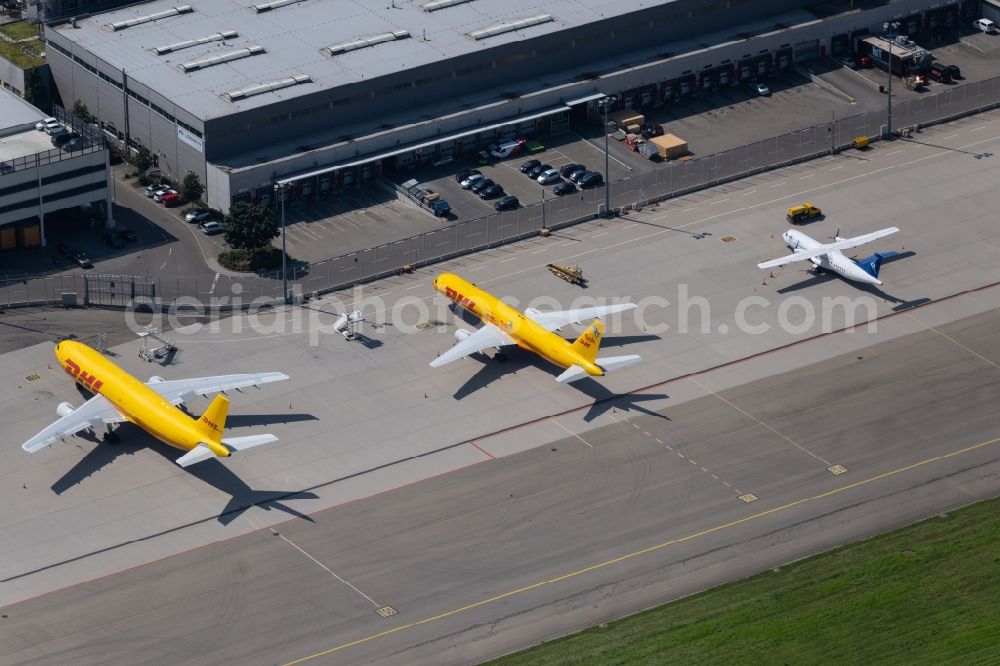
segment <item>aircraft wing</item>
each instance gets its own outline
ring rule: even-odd
[[[288,380],[289,376],[279,372],[236,374],[209,377],[159,381],[155,379],[145,384],[174,405],[192,400],[198,396],[203,396],[228,390],[237,389],[278,381]]]
[[[441,354],[430,363],[431,367],[438,367],[477,352],[508,345],[516,344],[515,340],[509,335],[493,324],[485,324],[484,326],[472,333],[445,352]]]
[[[578,323],[595,319],[619,312],[630,310],[638,307],[633,303],[623,303],[605,306],[599,306],[558,311],[542,312],[530,308],[525,311],[525,315],[548,330],[555,331],[569,324]]]
[[[880,238],[890,235],[899,231],[895,226],[828,244],[824,244],[809,250],[801,250],[786,256],[758,264],[758,268],[763,269],[771,268],[794,262],[824,255],[833,251],[847,249],[859,246]]]
[[[58,419],[22,445],[22,449],[29,453],[33,453],[59,440],[89,428],[96,428],[102,425],[122,422],[126,419],[113,406],[107,399],[100,395],[96,395],[79,407],[67,415]]]

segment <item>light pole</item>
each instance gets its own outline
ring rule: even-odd
[[[286,260],[285,223],[285,205],[284,196],[285,184],[279,183],[274,186],[275,192],[280,201],[281,213],[281,241],[282,263],[282,285],[283,303],[287,305],[289,301],[288,294],[287,281]]]
[[[541,228],[544,229],[546,228],[545,219],[545,185],[540,183],[541,191]]]
[[[884,23],[884,29],[888,35],[889,49],[888,76],[889,74],[888,87],[887,132],[889,138],[892,137],[892,89],[893,72],[892,49],[895,32],[898,28],[900,24],[898,22]]]
[[[605,171],[604,176],[605,202],[604,217],[610,217],[610,192],[609,169],[609,151],[608,126],[608,107],[617,103],[617,97],[613,95],[605,97],[598,101],[598,105],[603,109],[603,131],[605,135]]]

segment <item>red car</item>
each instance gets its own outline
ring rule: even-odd
[[[181,205],[181,197],[177,193],[172,193],[164,196],[162,202],[165,207],[175,207]]]
[[[859,55],[856,60],[858,68],[873,68],[873,63],[872,58],[868,55]]]

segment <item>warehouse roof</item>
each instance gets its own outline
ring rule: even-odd
[[[649,0],[624,0],[609,4],[602,0],[431,0],[423,3],[419,0],[278,0],[270,2],[247,0],[157,0],[99,14],[55,27],[57,33],[119,70],[124,68],[130,79],[145,84],[203,120],[274,103],[277,99],[292,97],[384,75],[636,11],[658,4]]]

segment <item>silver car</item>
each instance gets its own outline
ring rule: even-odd
[[[543,185],[549,184],[560,180],[560,172],[556,169],[550,169],[545,171],[536,178],[537,182]]]
[[[480,173],[473,173],[461,182],[460,184],[462,188],[467,190],[471,188],[476,183],[485,177]]]

